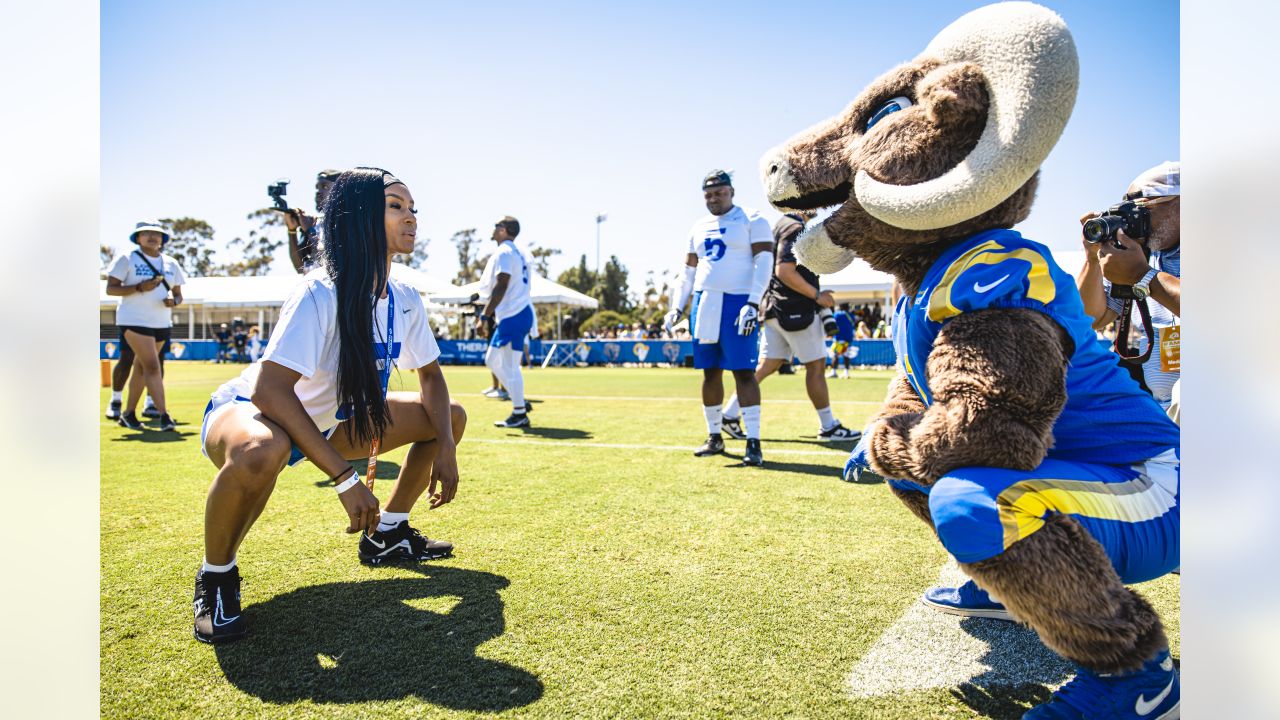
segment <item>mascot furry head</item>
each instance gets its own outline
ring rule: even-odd
[[[765,155],[761,165],[768,200],[780,210],[804,210],[843,204],[827,221],[811,227],[796,245],[802,263],[820,274],[836,272],[860,255],[876,268],[895,273],[897,257],[917,252],[916,247],[994,227],[1010,227],[1028,216],[1034,194],[1037,170],[1060,136],[1074,105],[1079,75],[1075,45],[1063,21],[1055,13],[1029,3],[1006,3],[975,10],[941,32],[917,58],[878,77],[840,115],[803,132]]]
[[[1118,717],[1177,717],[1177,680],[1160,620],[1146,601],[1124,585],[1169,573],[1178,566],[1179,490],[1178,429],[1097,340],[1073,279],[1056,265],[1048,249],[1010,229],[1030,214],[1039,167],[1060,137],[1074,105],[1078,80],[1077,50],[1063,20],[1034,3],[1009,2],[975,10],[943,30],[917,58],[878,77],[838,116],[808,129],[765,155],[760,166],[768,199],[782,211],[840,206],[826,220],[807,229],[796,245],[800,262],[818,273],[832,273],[858,257],[895,277],[905,291],[895,310],[893,338],[900,371],[850,459],[846,473],[881,475],[908,508],[925,521],[975,582],[926,592],[926,602],[949,612],[980,616],[1004,613],[1033,627],[1048,646],[1082,667],[1078,677],[1027,718]]]

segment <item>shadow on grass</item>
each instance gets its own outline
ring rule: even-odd
[[[398,463],[389,461],[379,460],[377,466],[375,480],[388,480],[393,481],[397,480],[402,466]],[[351,465],[360,473],[365,473],[367,466],[367,458],[356,459],[351,461]],[[326,478],[322,478],[314,483],[316,487],[324,487],[333,488],[333,483]]]
[[[858,439],[842,440],[836,440],[822,439],[813,434],[812,436],[789,437],[783,438],[769,437],[763,438],[763,442],[767,444],[781,443],[792,444],[798,444],[836,450],[851,450],[856,444]]]
[[[545,427],[535,425],[520,429],[522,435],[526,435],[558,440],[576,440],[593,439],[592,432],[578,429],[564,428]]]
[[[130,434],[112,438],[112,442],[131,442],[160,443],[181,442],[194,435],[198,440],[199,431],[161,431],[157,429],[146,429],[141,431],[131,431]]]
[[[1032,629],[1021,624],[978,618],[966,618],[959,623],[962,630],[987,644],[988,649],[980,661],[989,669],[950,691],[955,698],[984,716],[995,718],[1020,718],[1032,706],[1047,702],[1053,693],[1047,686],[1057,685],[1069,679],[1076,672],[1070,663],[1046,647]]]
[[[244,608],[251,635],[239,642],[214,647],[225,678],[242,691],[271,703],[292,703],[302,700],[339,704],[414,698],[449,709],[482,712],[498,712],[531,704],[541,698],[544,689],[540,679],[523,669],[475,655],[479,645],[505,633],[504,607],[498,591],[510,584],[506,578],[489,573],[438,566],[419,567],[422,577],[325,584],[297,590]]]
[[[766,449],[764,465],[761,470],[771,472],[783,472],[800,474],[810,476],[830,476],[839,478],[843,468],[834,464],[823,465],[810,463],[780,462],[770,459]],[[737,463],[727,465],[723,467],[730,468],[748,467],[742,461],[742,456],[725,452],[724,457],[739,460]]]

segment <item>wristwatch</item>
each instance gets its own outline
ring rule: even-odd
[[[1142,300],[1147,298],[1150,294],[1149,286],[1151,282],[1157,276],[1159,271],[1153,267],[1136,283],[1131,288],[1136,299]]]

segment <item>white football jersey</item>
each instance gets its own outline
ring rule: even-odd
[[[690,231],[687,252],[697,255],[699,260],[695,278],[694,291],[713,290],[731,294],[750,294],[753,271],[753,254],[750,247],[754,243],[764,243],[772,247],[773,239],[770,224],[759,212],[736,206],[720,217],[709,213],[694,223]]]
[[[496,320],[501,321],[518,314],[531,304],[531,272],[529,259],[513,239],[500,243],[482,274],[482,279],[485,296],[491,295],[498,275],[505,272],[510,277],[501,301],[494,310]]]

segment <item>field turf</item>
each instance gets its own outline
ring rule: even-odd
[[[534,428],[524,431],[493,428],[510,406],[478,395],[489,382],[483,367],[447,367],[446,378],[471,419],[459,452],[462,481],[453,504],[413,515],[415,527],[456,544],[455,557],[411,569],[360,566],[341,506],[319,471],[305,463],[282,473],[270,502],[239,552],[248,639],[215,648],[192,639],[191,584],[202,555],[203,505],[214,468],[199,451],[199,422],[210,391],[242,366],[172,362],[166,384],[180,433],[135,432],[101,420],[101,710],[103,717],[332,718],[410,718],[501,714],[512,717],[751,717],[934,718],[1015,717],[1050,693],[1042,683],[994,684],[980,676],[939,687],[919,677],[964,659],[995,670],[1024,661],[1035,638],[1021,628],[1017,650],[986,622],[919,613],[917,597],[937,579],[948,558],[932,534],[880,485],[848,485],[837,477],[850,445],[821,445],[800,375],[769,378],[763,386],[764,469],[742,467],[736,457],[693,458],[690,451],[705,435],[695,371],[677,369],[534,369],[525,372]],[[868,371],[829,381],[836,415],[858,430],[882,399],[888,372]],[[1179,578],[1170,576],[1138,587],[1159,609],[1178,655]],[[982,652],[963,658],[898,621],[916,616],[982,646]],[[383,454],[376,493],[385,499],[404,449]],[[874,677],[875,695],[853,686]],[[740,457],[743,442],[728,440],[730,452]]]

